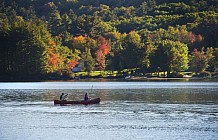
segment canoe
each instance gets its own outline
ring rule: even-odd
[[[72,101],[62,100],[64,101],[58,100],[54,100],[54,104],[66,105],[69,104],[85,104],[83,105],[95,104],[100,103],[100,98],[95,98],[97,99],[92,99],[85,101],[84,100],[78,101]]]

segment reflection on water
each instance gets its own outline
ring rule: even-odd
[[[11,82],[13,83],[0,83],[0,89],[84,89],[89,90],[93,87],[95,89],[143,89],[156,88],[154,89],[163,88],[168,88],[172,89],[173,88],[196,88],[200,89],[211,88],[218,88],[217,85],[218,85],[217,82],[29,82],[15,83]]]
[[[13,88],[5,89],[0,83],[0,140],[9,140],[20,139],[24,140],[35,139],[44,139],[48,140],[53,139],[89,139],[93,140],[130,139],[156,139],[154,140],[163,139],[179,139],[214,140],[218,139],[218,83],[201,83],[188,85],[188,83],[171,83],[168,86],[158,82],[138,83],[131,82],[123,83],[119,86],[112,83],[94,83],[94,89],[88,88],[91,84],[85,82],[81,84],[86,88],[83,89],[81,85],[75,88],[69,88],[69,85],[57,86],[56,83],[47,83],[46,87],[51,87],[47,89],[43,88],[36,89],[31,85],[27,86],[19,85],[24,88],[11,89]],[[58,99],[61,92],[68,93],[68,100],[79,100],[83,98],[85,92],[89,92],[90,97],[95,98],[100,97],[102,101],[98,104],[86,106],[82,105],[56,106],[52,103],[54,99]],[[41,86],[42,82],[38,84],[34,83],[34,87]],[[56,85],[56,90],[52,87]]]

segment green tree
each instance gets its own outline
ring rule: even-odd
[[[169,40],[164,40],[160,42],[159,43],[154,55],[151,59],[151,66],[157,71],[167,71],[168,75],[172,72],[176,73],[179,72],[186,70],[188,67],[188,49],[187,45],[177,41],[176,42]]]
[[[109,23],[104,22],[100,22],[92,28],[91,35],[96,38],[99,36],[104,36],[106,33],[111,32],[112,32],[116,31],[116,28],[111,26]]]
[[[100,71],[105,69],[106,65],[106,59],[105,61],[106,57],[102,50],[97,50],[96,53],[96,66],[95,66],[97,70],[101,70]]]
[[[213,52],[213,56],[214,56],[212,59],[212,65],[217,73],[218,71],[218,48],[215,48]]]
[[[21,17],[17,17],[11,21],[7,19],[1,20],[1,24],[0,28],[1,36],[0,38],[1,42],[1,52],[0,59],[2,65],[0,66],[1,76],[6,78],[7,79],[24,79],[35,78],[39,77],[42,73],[42,64],[41,57],[42,59],[43,50],[45,49],[48,38],[52,38],[46,29],[44,24],[39,20],[35,22],[30,22],[26,21]]]
[[[62,46],[60,41],[58,41],[58,38],[54,39],[52,38],[45,25],[41,20],[37,20],[34,22],[30,21],[26,21],[21,17],[17,16],[13,21],[7,20],[9,19],[0,20],[1,24],[0,29],[1,34],[0,36],[0,40],[2,44],[0,48],[1,52],[0,57],[0,61],[2,65],[0,67],[1,75],[2,79],[15,80],[39,79],[43,76],[44,78],[49,74],[60,72],[60,76],[62,75],[62,71],[65,70],[69,72],[77,63],[79,59],[77,50],[73,52],[67,47]]]
[[[86,71],[90,74],[91,71],[94,70],[95,66],[95,61],[92,56],[89,48],[86,48],[86,51],[83,53],[82,58],[82,70],[85,71]]]
[[[117,18],[115,14],[113,14],[112,10],[108,5],[100,4],[100,7],[99,5],[98,9],[94,14],[94,15],[98,15],[97,16],[102,18],[103,21],[108,22],[112,20],[115,20]]]
[[[110,47],[110,51],[107,57],[107,64],[106,68],[109,70],[116,70],[121,71],[123,68],[123,62],[124,60],[122,52],[123,48],[122,46],[123,38],[124,35],[120,34],[122,33],[116,32],[110,32],[106,34],[106,37],[109,41]]]
[[[62,31],[61,32],[62,26],[62,21],[60,13],[58,10],[56,10],[52,11],[50,14],[49,12],[49,16],[48,23],[50,32],[54,35],[57,35],[61,33]],[[66,19],[66,16],[65,17]]]
[[[137,12],[139,16],[143,16],[147,15],[147,13],[149,9],[149,8],[146,1],[145,1],[139,6],[141,7],[139,7]]]
[[[123,59],[124,68],[128,68],[128,69],[132,68],[136,68],[140,66],[142,62],[143,54],[142,48],[143,44],[141,42],[141,38],[137,31],[133,31],[131,32],[124,38],[124,42],[123,47],[124,45],[122,52],[124,59],[123,57],[124,61]]]
[[[206,53],[207,60],[208,62],[208,66],[207,71],[211,71],[212,72],[216,70],[214,69],[216,69],[214,65],[214,60],[213,62],[214,58],[214,51],[215,51],[212,47],[208,47],[210,48],[207,48]]]
[[[61,22],[61,27],[62,25],[61,29],[62,27],[62,32],[65,32],[63,31],[68,32],[69,32],[71,28],[72,24],[72,21],[66,13],[62,15]]]
[[[74,35],[75,35],[79,34],[77,32],[77,23],[76,25],[77,21],[77,16],[72,9],[70,9],[68,14],[69,20],[70,21],[71,21],[70,27],[67,28],[69,28],[69,32]]]
[[[86,35],[91,36],[91,34],[90,34],[92,30],[92,28],[98,24],[99,22],[99,17],[88,15],[82,14],[84,15],[79,16],[77,19],[77,24],[76,22],[77,26],[77,33],[81,35],[83,35],[88,34]]]

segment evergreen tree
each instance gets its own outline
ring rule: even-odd
[[[94,70],[95,65],[95,61],[92,56],[89,48],[86,48],[86,51],[83,53],[82,58],[82,70],[85,71],[87,71],[90,75],[90,72]]]

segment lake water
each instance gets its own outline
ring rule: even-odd
[[[99,140],[186,140],[218,140],[218,82],[27,82],[19,83],[15,83],[0,83],[0,140],[52,140],[56,139],[63,140],[76,140],[80,139]],[[101,97],[101,103],[87,106],[83,105],[75,105],[61,106],[53,104],[53,100],[59,98],[61,92],[68,93],[68,100],[79,100],[83,98],[85,92],[88,92],[91,98]]]

